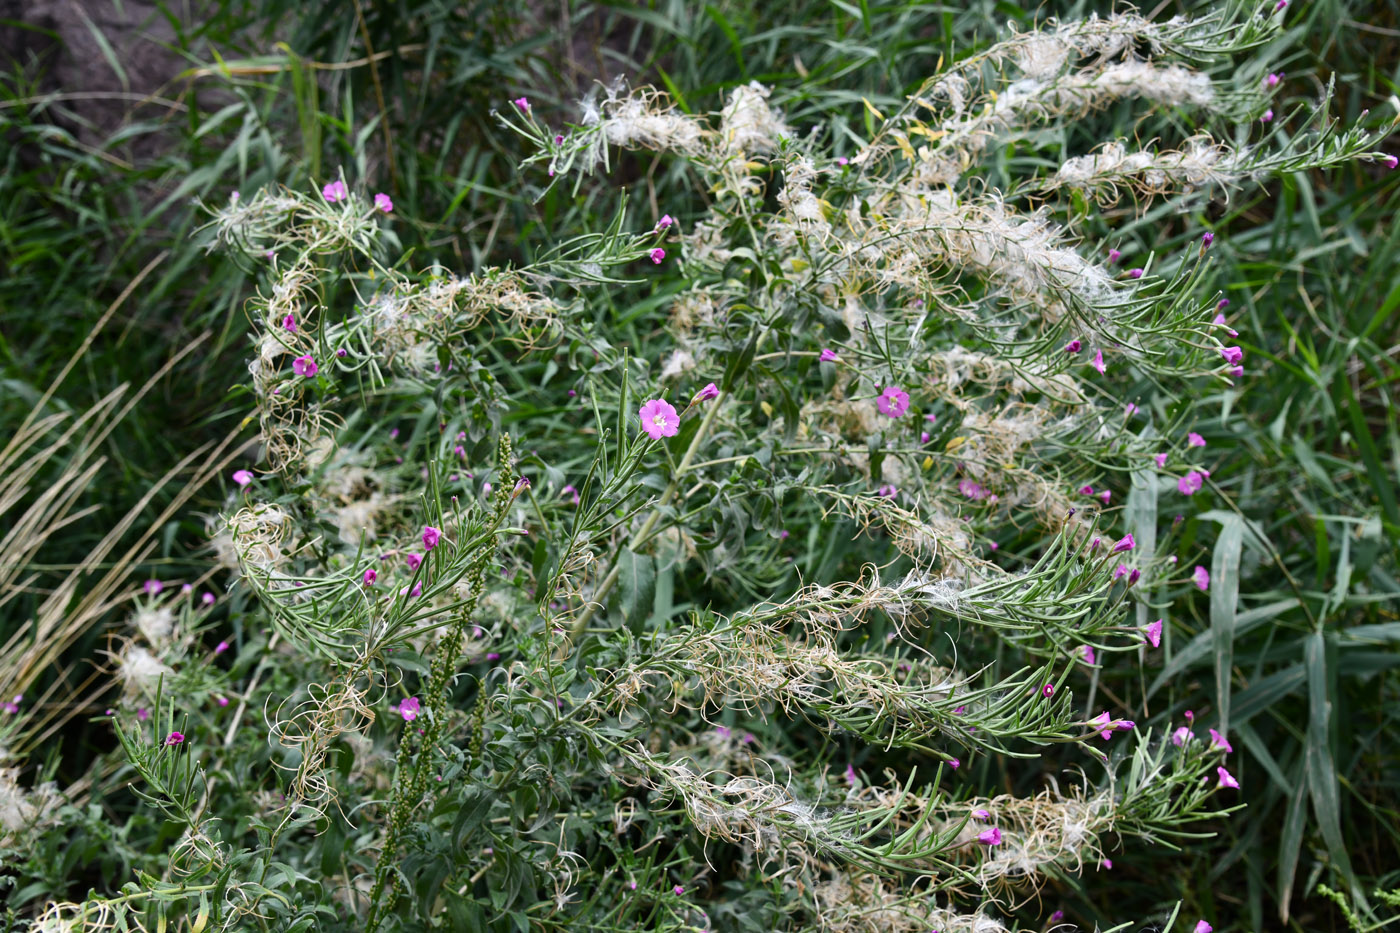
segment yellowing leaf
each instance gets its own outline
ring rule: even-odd
[[[925,457],[922,463],[922,468],[926,471],[932,468],[934,461],[931,455]]]
[[[912,162],[916,161],[916,156],[907,138],[902,135],[895,135],[894,138],[902,153],[908,161]]]
[[[884,116],[867,98],[862,98],[862,101],[867,109],[878,119],[882,121],[886,119]]]
[[[773,407],[766,401],[761,401],[760,406],[765,415],[771,418],[773,414]]]
[[[965,436],[959,436],[951,439],[946,446],[945,450],[951,452],[957,449],[965,443],[967,439]]]

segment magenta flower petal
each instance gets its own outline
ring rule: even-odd
[[[903,389],[893,386],[887,386],[881,395],[877,397],[877,407],[880,412],[888,417],[895,418],[903,416],[907,411],[910,405],[910,396]]]
[[[1213,728],[1208,730],[1211,737],[1211,748],[1222,748],[1226,753],[1233,753],[1233,747],[1226,737]]]
[[[394,208],[393,202],[389,195],[381,192],[374,195],[374,204],[375,208],[387,214],[392,212]]]
[[[1210,580],[1210,575],[1207,569],[1197,564],[1192,573],[1193,580],[1197,587],[1202,591],[1208,591]]]
[[[1213,926],[1204,920],[1199,920],[1193,930],[1193,933],[1213,933]]]
[[[318,371],[318,367],[315,361],[311,355],[307,354],[297,358],[293,362],[293,371],[298,375],[307,378],[314,377]]]
[[[418,716],[420,712],[421,706],[419,699],[416,696],[402,699],[397,709],[404,721],[414,721]]]
[[[1095,353],[1092,363],[1093,367],[1101,374],[1106,373],[1106,365],[1104,361],[1102,350],[1098,349]]]
[[[837,354],[832,350],[828,348],[821,349],[819,356],[819,360],[822,362],[836,362],[839,358]]]
[[[679,431],[680,418],[675,408],[663,399],[654,399],[646,402],[639,411],[643,430],[653,439],[675,436]]]
[[[422,539],[426,550],[430,550],[437,546],[441,538],[441,530],[430,525],[425,527],[422,533]]]
[[[994,826],[978,834],[977,841],[985,845],[990,846],[1000,845],[1002,841],[1002,834],[999,828]]]
[[[1241,784],[1223,767],[1217,767],[1218,783],[1218,787],[1222,788],[1239,789]]]
[[[1163,628],[1163,620],[1159,619],[1147,626],[1144,631],[1146,641],[1154,648],[1160,647]]]
[[[695,400],[700,401],[709,400],[715,398],[720,394],[720,390],[715,383],[711,382],[699,391],[696,395]]]
[[[249,471],[244,469],[236,471],[232,474],[232,478],[235,483],[241,487],[245,487],[253,481],[254,475]]]
[[[1135,548],[1135,540],[1132,534],[1130,533],[1115,543],[1112,550],[1115,553],[1130,551]]]
[[[173,746],[178,745],[184,742],[186,737],[181,733],[177,731],[171,731],[167,737],[164,744],[167,746]]]

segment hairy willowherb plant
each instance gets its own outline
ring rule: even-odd
[[[150,874],[121,894],[51,907],[40,928],[110,929],[139,917],[181,917],[195,929],[839,930],[1008,930],[1039,923],[1037,894],[1092,870],[1110,885],[1113,856],[1144,860],[1203,833],[1242,804],[1223,711],[1205,742],[1193,711],[1150,709],[1134,683],[1173,630],[1172,600],[1189,586],[1229,593],[1238,577],[1183,567],[1174,526],[1157,530],[1157,496],[1201,494],[1210,469],[1184,400],[1204,384],[1239,384],[1247,370],[1212,279],[1209,230],[1184,251],[1124,269],[1118,249],[1086,240],[1086,211],[1118,204],[1126,224],[1157,199],[1183,212],[1218,192],[1282,172],[1378,158],[1375,133],[1328,124],[1322,99],[1316,134],[1274,141],[1262,66],[1244,57],[1276,34],[1284,4],[1156,22],[1126,13],[1017,34],[931,76],[889,115],[867,105],[869,135],[848,151],[783,115],[783,90],[741,83],[704,116],[652,89],[607,86],[562,127],[518,96],[499,119],[526,142],[545,197],[595,184],[620,147],[677,162],[694,185],[640,224],[623,197],[606,228],[574,233],[526,265],[459,276],[397,256],[392,199],[331,180],[318,192],[262,189],[211,211],[210,243],[250,262],[260,283],[244,309],[253,327],[249,383],[241,391],[262,445],[262,475],[240,470],[210,534],[254,630],[227,675],[160,603],[140,610],[132,643],[116,651],[127,696],[116,726],[140,794],[183,831],[162,877]],[[1127,107],[1162,134],[1197,121],[1172,150],[1110,142],[1054,166],[1036,158],[997,162],[1009,144],[1037,153],[1041,129]],[[190,741],[178,720],[205,694],[241,691],[223,745]],[[263,750],[236,734],[248,707],[264,710]],[[125,709],[149,696],[151,730],[129,729]]]

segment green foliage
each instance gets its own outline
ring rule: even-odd
[[[821,289],[851,256],[786,216],[807,158],[819,169],[812,222],[876,235],[888,259],[901,236],[873,206],[940,125],[914,103],[936,73],[984,83],[1019,74],[993,43],[1037,19],[1002,5],[790,3],[777,22],[762,4],[662,2],[531,11],[499,2],[234,6],[195,26],[171,14],[189,88],[140,109],[102,140],[20,68],[4,82],[0,230],[4,429],[10,435],[122,290],[140,282],[40,414],[82,411],[186,349],[151,399],[118,420],[79,499],[105,517],[136,508],[157,521],[178,490],[150,485],[190,451],[234,433],[263,441],[236,463],[262,473],[248,489],[207,487],[169,523],[103,624],[72,633],[61,664],[0,689],[31,700],[0,726],[0,746],[35,749],[5,786],[28,833],[0,838],[10,907],[26,918],[69,900],[88,927],[318,929],[962,929],[989,891],[1007,928],[1038,928],[1057,905],[1084,927],[1143,917],[1171,928],[1381,929],[1395,909],[1397,687],[1395,321],[1396,177],[1377,161],[1395,88],[1394,8],[1297,3],[1274,21],[1251,8],[1202,9],[1208,28],[1164,34],[1163,57],[1204,69],[1233,93],[1217,108],[1161,107],[1118,98],[1082,118],[1028,121],[973,155],[977,184],[1040,203],[1095,262],[1110,244],[1148,272],[1113,305],[1144,351],[1095,381],[1058,351],[1071,336],[1124,337],[1080,301],[1038,327],[1035,292],[998,291],[991,266],[864,288],[865,323]],[[746,81],[760,80],[798,134],[754,164],[660,145],[618,149],[575,102],[604,73],[669,92],[678,120],[720,110]],[[1202,131],[1254,156],[1238,183],[1176,187],[1029,185],[1110,139],[1183,141]],[[964,472],[1013,378],[1032,382],[1027,405],[1050,405],[1074,377],[1112,426],[1046,425],[982,476]],[[1042,839],[1048,812],[1087,835],[1040,865],[1041,902],[984,873],[967,812],[984,805],[1012,838]],[[56,528],[23,583],[0,593],[6,619],[28,620],[63,566],[82,563],[106,528],[81,521]],[[151,686],[134,674],[86,707],[63,699],[104,648],[125,672],[133,656],[108,633],[148,646],[168,665]],[[888,383],[910,387],[930,440],[825,404],[874,398]],[[1186,710],[1231,737],[1244,810],[1213,791],[1220,754],[1203,742],[1169,743]],[[1017,505],[1009,488],[1112,488],[1115,503],[1060,527],[1061,508]],[[650,397],[688,398],[714,380],[721,398],[682,406],[678,436],[655,442],[637,433],[637,406]],[[220,600],[134,595],[145,577],[204,584],[212,515]],[[1221,294],[1249,364],[1242,380],[1203,377],[1228,341],[1209,322]],[[941,370],[927,361],[952,346],[998,358],[1010,372]],[[1135,533],[1137,586],[1113,578],[1119,558],[1085,544]],[[1190,499],[1149,458],[1211,471]],[[1093,713],[1107,705],[1138,724],[1104,748]],[[404,561],[425,523],[445,529],[444,544],[408,571]],[[316,380],[291,378],[290,358],[305,349],[322,365]],[[355,195],[331,209],[316,194],[340,176]],[[371,500],[374,541],[343,533]],[[1164,616],[1161,652],[1140,648],[1141,630]],[[296,338],[278,333],[280,300],[299,314]],[[422,720],[404,722],[398,703],[422,695]],[[729,255],[702,256],[698,222]],[[393,195],[391,218],[372,212],[369,192]],[[664,374],[677,347],[696,369]],[[1189,582],[1195,564],[1210,569],[1208,594]],[[959,479],[1002,498],[958,497]],[[1260,92],[1264,74],[1287,69],[1278,91]],[[669,211],[686,239],[652,226]],[[167,609],[175,635],[150,636]],[[873,495],[898,474],[899,498]]]

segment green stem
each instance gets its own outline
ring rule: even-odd
[[[651,514],[629,542],[628,548],[636,548],[645,542],[660,519],[663,511],[678,491],[682,478],[690,468],[693,461],[715,419],[726,393],[722,390],[712,401],[701,423],[666,489]],[[620,575],[620,565],[615,554],[611,569],[600,585],[591,602],[571,627],[571,637],[576,637],[588,624],[605,601]]]

